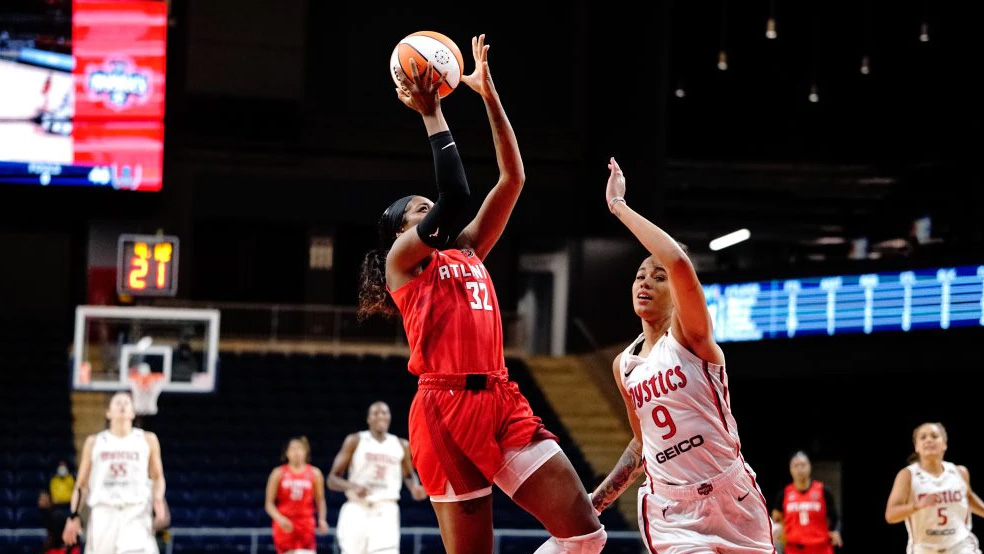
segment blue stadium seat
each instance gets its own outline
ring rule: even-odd
[[[14,539],[14,552],[22,554],[34,554],[39,551],[43,543],[43,537],[35,536],[19,536]]]
[[[265,554],[274,554],[276,551],[273,545],[272,541],[272,537],[268,535],[269,536],[260,536],[258,539],[258,547],[257,552]]]
[[[178,553],[201,553],[204,549],[205,538],[200,536],[174,536],[172,539],[173,552]]]
[[[26,488],[12,489],[14,496],[14,500],[12,504],[16,506],[27,506],[36,507],[38,498],[41,491],[39,489],[31,487],[33,488]]]
[[[50,476],[42,471],[20,471],[16,473],[17,482],[13,485],[23,488],[33,488],[39,491],[42,490],[47,489],[50,481]]]
[[[199,525],[196,509],[189,507],[170,506],[172,525],[180,527],[194,527]]]
[[[250,524],[251,514],[250,510],[243,508],[224,508],[222,511],[226,520],[226,525],[229,527],[250,527],[253,525]]]
[[[229,518],[226,510],[215,508],[201,508],[197,510],[198,525],[206,527],[223,527],[229,525]]]
[[[35,506],[30,507],[24,507],[18,508],[15,517],[15,527],[22,528],[35,528],[41,526],[40,515],[39,509]]]

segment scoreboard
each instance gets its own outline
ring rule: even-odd
[[[903,331],[957,327],[984,326],[984,265],[924,269],[909,271],[705,285],[704,290],[717,342],[748,341],[785,337],[890,331]]]

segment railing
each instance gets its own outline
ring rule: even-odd
[[[172,554],[175,541],[185,537],[247,537],[250,542],[250,554],[258,554],[260,545],[260,538],[272,535],[270,527],[250,528],[177,528],[170,529],[171,540],[163,554]],[[502,542],[515,538],[541,538],[545,541],[550,536],[545,530],[517,529],[495,529],[494,534],[494,553],[498,554],[501,550]],[[429,527],[402,527],[401,536],[409,536],[413,538],[413,554],[421,554],[423,550],[422,537],[427,536],[440,536],[439,528]],[[608,531],[608,544],[616,542],[627,544],[630,548],[634,545],[641,549],[642,544],[638,531]],[[0,529],[0,537],[19,537],[23,536],[43,538],[47,535],[44,529]],[[332,553],[339,554],[339,549],[337,543],[333,541]],[[334,536],[336,530],[332,527],[327,536]]]
[[[363,322],[357,321],[357,308],[350,306],[320,305],[295,305],[254,303],[200,302],[177,299],[157,299],[151,305],[161,307],[218,309],[221,313],[221,337],[223,341],[234,340],[264,341],[273,344],[297,342],[310,342],[327,343],[337,347],[344,343],[375,343],[405,348],[406,342],[401,319],[387,320],[377,316]],[[504,347],[514,349],[522,348],[520,316],[514,313],[503,313]]]

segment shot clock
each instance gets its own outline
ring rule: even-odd
[[[121,295],[138,296],[173,296],[177,293],[179,240],[176,236],[123,234],[118,239],[117,292]]]

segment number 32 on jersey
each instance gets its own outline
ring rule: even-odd
[[[467,290],[470,291],[472,298],[470,301],[470,307],[475,310],[481,310],[492,311],[493,309],[489,302],[489,292],[486,282],[466,281],[465,284]]]

